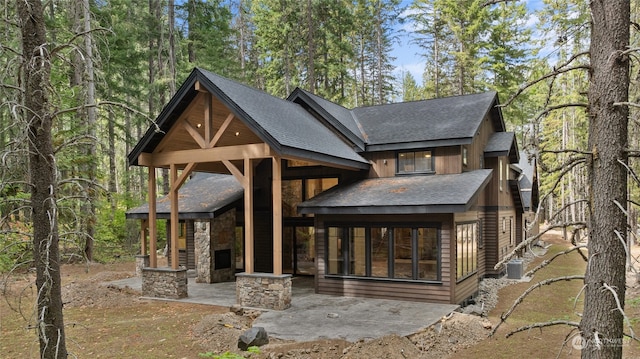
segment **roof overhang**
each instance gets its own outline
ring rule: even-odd
[[[327,153],[305,149],[302,142],[298,148],[282,144],[241,107],[236,102],[240,96],[237,91],[234,95],[236,101],[220,88],[233,83],[235,89],[241,88],[250,93],[246,96],[254,94],[264,99],[268,97],[274,101],[285,101],[266,94],[260,91],[211,74],[205,74],[202,70],[195,68],[147,131],[128,156],[129,165],[149,165],[140,163],[139,158],[151,155],[162,140],[164,136],[175,124],[189,104],[193,101],[200,90],[205,90],[217,98],[235,117],[239,119],[268,146],[272,155],[285,158],[288,156],[353,170],[369,169],[370,165],[365,159],[361,157],[352,149],[347,150],[351,153],[344,157],[333,155],[330,149]],[[219,87],[214,82],[215,78],[221,82]],[[292,106],[300,107],[300,105],[288,102]],[[341,141],[340,145],[348,146]],[[244,98],[245,103],[250,103]]]
[[[408,150],[424,148],[429,148],[449,146],[468,145],[472,143],[473,139],[471,136],[467,138],[463,138],[443,139],[414,142],[397,143],[387,144],[371,145],[367,145],[366,150],[368,152],[390,151],[403,150]]]
[[[199,173],[195,173],[192,179],[189,180],[179,189],[178,214],[179,219],[187,219],[214,218],[220,214],[228,211],[229,209],[241,206],[244,191],[242,187],[232,175],[226,175]],[[160,198],[156,199],[156,218],[161,219],[170,219],[171,214],[170,201],[168,195]],[[147,219],[149,216],[149,205],[146,203],[138,207],[128,210],[125,215],[127,219]]]
[[[524,212],[525,208],[524,207],[524,202],[522,194],[522,191],[518,180],[508,180],[511,192],[515,207],[521,211],[522,212]]]
[[[469,211],[476,203],[479,195],[491,179],[492,170],[485,169],[449,175],[413,176],[394,177],[367,179],[343,186],[338,186],[298,205],[298,212],[302,214],[416,214],[441,213],[455,213]]]

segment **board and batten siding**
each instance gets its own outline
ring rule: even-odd
[[[316,284],[316,293],[332,295],[389,299],[426,302],[453,303],[453,291],[452,284],[455,280],[455,274],[451,273],[454,251],[452,251],[452,215],[366,216],[341,216],[317,215],[315,219],[316,235],[316,264],[317,273],[315,278]],[[440,222],[441,256],[441,283],[429,283],[392,280],[379,278],[355,278],[325,277],[326,269],[325,224],[340,226],[359,225],[382,223],[395,223],[399,225],[403,222],[414,224],[422,222],[427,223]]]
[[[435,168],[436,174],[457,174],[462,173],[462,167],[461,146],[450,146],[446,147],[439,147],[433,150],[433,156],[435,156]]]
[[[188,269],[196,269],[195,258],[194,228],[194,220],[186,220],[186,250],[179,250],[178,257],[178,261],[180,266],[184,266]],[[171,243],[171,234],[170,230],[171,226],[171,222],[167,220],[167,255],[168,265],[171,266],[171,252],[172,248]]]

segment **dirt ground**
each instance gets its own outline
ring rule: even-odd
[[[310,359],[339,358],[351,359],[360,358],[432,358],[477,357],[476,346],[481,343],[490,343],[493,339],[486,339],[501,313],[491,313],[488,317],[459,313],[453,313],[432,326],[407,337],[391,336],[353,343],[342,340],[323,340],[307,342],[293,342],[271,338],[270,343],[260,348],[260,352],[251,354],[237,350],[238,336],[249,327],[259,313],[250,311],[240,315],[234,314],[226,308],[140,300],[138,292],[129,288],[123,289],[103,283],[134,275],[133,262],[108,264],[67,265],[63,269],[63,299],[67,323],[80,323],[87,328],[77,330],[89,330],[91,322],[106,321],[96,331],[121,346],[118,350],[102,349],[90,338],[76,344],[81,357],[114,358],[127,354],[142,358],[170,357],[175,358],[196,358],[201,353],[210,352],[220,354],[229,351],[257,359],[278,358],[306,358]],[[34,338],[28,338],[18,345],[10,339],[13,334],[26,332],[11,329],[12,322],[6,308],[0,305],[0,352],[10,353],[11,357],[34,357]],[[22,306],[23,312],[30,307],[26,300],[33,291],[32,274],[26,273],[5,280],[8,290],[3,293],[5,303],[15,309]],[[640,312],[640,287],[635,281],[635,274],[630,274],[627,295],[630,306],[634,312]],[[117,329],[122,323],[141,321],[141,333],[132,333],[130,328]],[[549,243],[562,246],[568,245],[556,236],[547,239]],[[508,291],[514,286],[510,285],[500,289],[500,296],[513,297]],[[518,351],[518,345],[534,345],[514,339],[512,350]],[[123,316],[109,322],[106,318],[117,314]],[[161,347],[170,348],[175,352],[164,351],[158,356]],[[634,247],[634,256],[640,256],[640,248]],[[106,343],[103,348],[112,348],[113,344]],[[19,302],[12,298],[24,298]],[[185,317],[190,312],[193,317]],[[173,321],[179,317],[182,321]]]

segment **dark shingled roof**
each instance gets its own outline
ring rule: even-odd
[[[509,156],[512,163],[519,161],[519,152],[518,152],[516,140],[514,132],[494,132],[490,137],[484,150],[485,157]]]
[[[467,211],[474,203],[476,197],[480,191],[490,180],[492,170],[484,169],[457,174],[422,176],[411,176],[365,179],[351,184],[335,187],[313,198],[298,205],[299,212],[303,214],[313,213],[324,214],[397,214],[420,213],[446,213]]]
[[[384,149],[400,149],[387,146],[393,144],[410,144],[421,143],[425,146],[468,144],[476,134],[484,118],[497,104],[497,93],[492,91],[484,93],[393,104],[355,108],[353,113],[364,132],[364,138],[368,145],[373,147],[387,145]],[[502,120],[500,117],[495,124],[496,131],[504,131]]]
[[[179,218],[183,219],[206,218],[213,218],[217,211],[222,210],[226,210],[230,206],[243,198],[244,192],[242,187],[238,181],[231,175],[200,173],[195,173],[193,177],[182,186],[179,191]],[[168,196],[157,199],[156,203],[157,209],[157,218],[162,219],[170,219],[170,201]],[[147,203],[139,207],[127,211],[126,218],[133,219],[144,219],[148,218],[149,208]]]
[[[533,158],[530,160],[525,152],[521,152],[520,157],[520,161],[517,166],[522,169],[522,173],[519,179],[519,184],[521,191],[523,206],[525,210],[535,210],[535,208],[532,208],[533,188],[534,184],[532,182],[535,176],[535,166],[534,168],[535,159]]]
[[[362,132],[353,115],[351,110],[302,89],[296,88],[289,97],[288,100],[298,103],[300,100],[317,112],[324,118],[338,131],[363,150],[365,141]]]
[[[174,106],[183,102],[182,98],[194,98],[194,83],[199,80],[203,87],[219,98],[230,110],[275,151],[282,155],[289,155],[306,159],[363,169],[368,169],[369,163],[298,104],[274,97],[264,92],[214,74],[205,70],[196,68],[157,119],[158,126],[164,131],[171,127],[179,115],[176,110],[183,110],[184,106]],[[155,131],[155,126],[152,126],[129,156],[130,164],[136,164],[140,153],[153,151],[165,133]]]

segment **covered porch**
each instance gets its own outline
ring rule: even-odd
[[[242,191],[242,211],[240,215],[244,230],[244,272],[236,274],[236,302],[243,306],[285,310],[291,304],[291,275],[283,273],[283,175],[287,171],[282,167],[292,163],[315,168],[324,167],[356,172],[368,168],[368,163],[300,106],[196,68],[129,156],[129,164],[148,167],[148,218],[142,221],[141,238],[141,259],[149,258],[142,271],[142,295],[159,296],[180,299],[188,296],[187,269],[180,266],[179,252],[180,225],[171,225],[168,235],[170,239],[170,268],[158,268],[157,222],[158,214],[156,168],[169,169],[169,223],[180,223],[180,189],[194,171],[232,175]],[[265,262],[265,255],[256,257],[256,251],[269,254],[269,260]],[[209,188],[215,193],[221,188]]]

